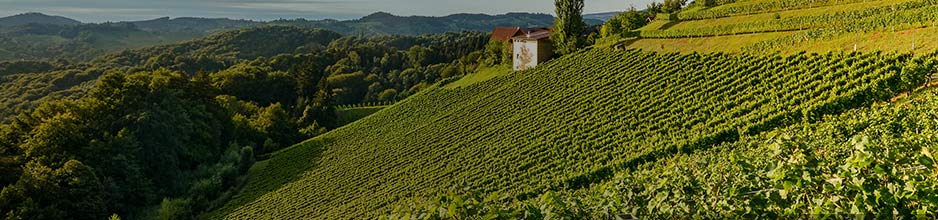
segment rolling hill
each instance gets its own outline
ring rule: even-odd
[[[254,27],[285,26],[326,29],[348,36],[381,36],[394,35],[417,36],[428,34],[455,33],[467,31],[489,32],[496,26],[546,27],[553,25],[554,17],[544,14],[520,13],[511,13],[499,15],[471,14],[457,14],[440,17],[412,16],[399,16],[379,12],[354,20],[309,20],[301,19],[266,21],[267,22],[218,18],[161,18],[150,20],[95,24],[82,24],[74,20],[35,13],[0,18],[0,61],[17,60],[47,60],[64,59],[76,62],[87,61],[99,55],[122,50],[177,43],[209,36],[216,33]],[[588,20],[594,24],[602,24],[600,20]]]
[[[933,145],[935,92],[925,82],[938,71],[938,46],[927,42],[934,41],[938,2],[927,0],[844,1],[748,0],[707,8],[697,6],[684,10],[669,20],[664,15],[637,31],[637,38],[624,38],[610,48],[599,46],[564,56],[529,71],[517,72],[483,70],[485,77],[470,76],[448,85],[439,85],[346,126],[274,154],[251,174],[250,182],[226,206],[202,217],[217,219],[272,219],[295,218],[348,219],[377,218],[404,219],[479,217],[500,219],[585,218],[614,219],[632,215],[642,218],[749,218],[810,217],[858,214],[881,217],[900,215],[933,215],[935,184]]]

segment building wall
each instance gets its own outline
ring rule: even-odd
[[[554,50],[552,42],[548,39],[543,39],[538,41],[538,50],[537,57],[538,55],[537,63],[539,64],[545,62],[555,55],[553,53]]]
[[[538,41],[530,40],[516,40],[513,44],[513,69],[517,71],[523,70],[535,67],[538,63],[539,58],[538,53]]]

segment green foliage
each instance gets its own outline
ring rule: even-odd
[[[733,3],[736,1],[734,0],[698,0],[691,3],[693,4],[705,7],[713,7],[728,4]]]
[[[39,61],[29,61],[24,60],[20,61],[0,62],[0,76],[16,74],[27,73],[36,73],[49,72],[57,67],[61,67],[67,65],[67,61],[61,61],[58,63],[54,63]]]
[[[288,146],[299,141],[298,138],[300,137],[299,130],[281,104],[277,103],[261,109],[260,109],[255,118],[250,121],[250,125],[264,136],[269,138],[269,140],[275,140],[276,144],[272,146]],[[263,152],[272,152],[278,150],[278,148],[266,148],[267,143]]]
[[[677,13],[687,4],[688,0],[664,0],[662,6],[661,4],[661,8],[662,12],[667,13]]]
[[[219,208],[229,200],[246,201],[233,196],[244,179],[239,176],[251,168],[256,155],[267,155],[309,137],[319,135],[338,126],[334,108],[337,100],[350,104],[379,101],[397,101],[426,88],[444,77],[459,76],[478,65],[480,51],[473,59],[466,56],[483,48],[487,35],[479,33],[467,33],[412,37],[346,38],[336,39],[335,33],[318,30],[281,27],[269,27],[218,34],[212,37],[181,44],[135,50],[105,56],[88,63],[13,62],[4,64],[18,69],[0,77],[0,95],[15,98],[3,99],[2,117],[17,114],[0,126],[0,182],[7,186],[0,196],[0,213],[30,219],[60,219],[69,216],[92,219],[105,218],[109,212],[133,219],[157,215],[167,219],[192,219],[205,211]],[[48,170],[70,168],[72,161],[85,165],[89,169],[71,180],[89,180],[80,184],[39,183],[30,179]],[[87,198],[53,200],[50,192],[59,195]],[[148,209],[156,205],[162,206],[154,214]],[[45,188],[35,191],[30,184]]]
[[[91,219],[106,217],[106,213],[127,214],[167,196],[190,195],[202,204],[212,200],[226,187],[232,186],[232,176],[237,176],[236,164],[241,163],[237,148],[233,154],[224,150],[229,142],[242,142],[233,127],[226,111],[218,105],[208,82],[192,80],[178,73],[159,71],[127,75],[121,74],[109,74],[102,77],[88,95],[78,100],[47,102],[35,110],[15,117],[6,132],[20,135],[4,137],[6,144],[17,147],[4,153],[8,156],[22,156],[21,163],[26,165],[16,184],[5,187],[0,199],[4,201],[0,211],[29,219],[57,218],[66,216]],[[202,165],[215,163],[220,160],[226,164],[216,165],[216,176],[205,178],[193,174],[203,172]],[[203,206],[192,205],[190,212],[200,212]],[[206,186],[206,179],[216,181]]]
[[[490,66],[503,65],[507,64],[511,64],[512,60],[512,47],[511,43],[507,42],[497,41],[489,41],[486,45],[484,50],[485,52],[483,64]]]
[[[45,166],[38,162],[30,162],[25,165],[23,175],[15,185],[6,186],[0,194],[0,204],[9,219],[49,219],[76,218],[89,219],[104,218],[106,214],[104,203],[104,187],[92,168],[76,160],[69,160],[62,165],[55,167]]]
[[[586,25],[582,17],[582,13],[584,5],[584,0],[554,0],[556,17],[553,28],[554,32],[550,38],[554,45],[555,53],[562,55],[573,53],[586,44],[585,39],[583,35],[586,29]]]
[[[250,65],[246,63],[242,63],[225,70],[211,74],[213,86],[219,89],[226,94],[230,94],[240,99],[255,102],[262,105],[269,105],[276,102],[290,102],[294,101],[298,98],[296,92],[297,82],[285,72],[274,72],[269,68]]]
[[[562,192],[586,189],[615,178],[615,174],[634,169],[642,164],[733,142],[745,136],[804,122],[816,122],[823,117],[888,99],[913,87],[935,66],[933,53],[915,57],[905,54],[867,53],[798,54],[787,56],[767,56],[712,54],[670,54],[592,49],[556,59],[531,73],[502,75],[469,85],[448,88],[432,87],[356,122],[317,137],[313,141],[288,148],[297,155],[282,152],[273,156],[268,167],[277,174],[259,176],[269,182],[276,178],[290,178],[290,184],[273,186],[277,191],[251,192],[252,198],[229,206],[226,216],[230,218],[298,218],[371,218],[391,212],[394,205],[402,205],[412,198],[430,198],[455,183],[463,182],[472,189],[526,201],[550,191]],[[601,205],[583,207],[564,202],[575,213],[605,213],[609,216],[636,212],[604,209]],[[654,203],[649,213],[680,213],[692,204]],[[289,158],[308,156],[317,149],[327,149],[315,160],[293,161]],[[273,168],[300,166],[308,166],[301,171]],[[642,186],[629,189],[647,189],[646,196],[659,190]],[[691,191],[694,183],[684,183]]]
[[[655,15],[663,12],[663,4],[661,3],[655,2],[651,2],[646,6],[646,10],[645,11],[650,14]]]
[[[189,211],[190,202],[186,199],[172,199],[166,198],[161,202],[159,210],[159,214],[158,219],[163,220],[183,220],[192,219],[192,215]]]
[[[623,12],[608,20],[606,22],[602,27],[600,31],[603,37],[616,36],[625,36],[634,30],[645,26],[648,22],[647,18],[655,15],[638,11],[633,7],[627,11]]]
[[[389,89],[382,91],[378,96],[378,101],[392,101],[398,99],[396,98],[398,93],[397,90],[393,89]]]
[[[416,37],[394,36],[370,38],[348,37],[334,40],[334,33],[322,30],[279,27],[269,27],[223,33],[207,38],[181,44],[140,49],[104,56],[92,62],[79,64],[56,63],[53,72],[7,75],[0,78],[0,121],[25,110],[33,109],[43,102],[67,98],[78,99],[94,86],[93,81],[106,72],[131,72],[157,70],[163,68],[184,72],[197,78],[211,81],[225,93],[265,106],[277,102],[284,104],[291,116],[304,118],[299,126],[304,127],[315,121],[326,128],[334,128],[336,123],[330,122],[328,106],[334,103],[332,89],[355,92],[347,98],[343,98],[339,104],[350,104],[379,101],[378,94],[391,88],[402,94],[393,100],[405,99],[414,86],[424,82],[434,84],[444,73],[461,75],[478,64],[479,59],[467,59],[468,54],[483,49],[488,35],[481,33],[457,33]],[[321,83],[327,76],[354,73],[360,71],[366,80],[348,84],[349,88],[325,88]],[[251,49],[252,53],[265,55],[280,54],[272,57],[257,59],[240,52],[256,41],[295,42],[299,44]],[[420,63],[432,63],[428,66],[410,67],[409,48],[420,45],[417,56],[424,56]],[[299,51],[314,50],[310,53],[289,55],[297,48],[304,48]],[[28,62],[14,62],[9,65],[30,66]],[[412,69],[405,75],[399,74],[406,69]]]

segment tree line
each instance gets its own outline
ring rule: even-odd
[[[401,100],[443,79],[470,73],[481,61],[488,34],[472,32],[417,36],[346,37],[327,31],[287,27],[264,27],[225,33],[181,44],[132,50],[106,55],[84,63],[20,61],[0,63],[0,91],[4,96],[21,91],[14,88],[40,88],[32,94],[10,95],[6,104],[22,107],[9,113],[0,128],[0,183],[4,186],[0,196],[0,213],[15,219],[101,219],[113,214],[128,218],[190,219],[207,210],[217,208],[235,193],[252,163],[270,153],[335,128],[337,124],[334,105]]]

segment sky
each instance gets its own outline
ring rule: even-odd
[[[440,16],[458,13],[470,13],[503,14],[509,12],[529,12],[553,14],[553,0],[463,0],[459,1],[445,0],[0,0],[0,17],[29,12],[37,12],[68,17],[84,22],[127,21],[146,20],[164,17],[198,17],[264,20],[303,18],[310,19],[320,19],[329,18],[342,20],[358,18],[379,11],[406,16],[413,15]],[[632,6],[643,8],[651,0],[585,0],[585,13],[591,13],[615,11],[622,11]]]

